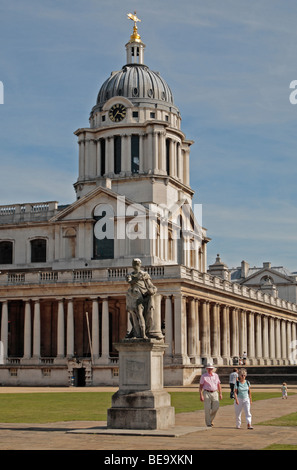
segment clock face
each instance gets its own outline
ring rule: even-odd
[[[116,104],[112,106],[109,111],[109,118],[114,122],[119,122],[124,119],[124,118],[126,115],[126,109],[124,105],[120,104]]]

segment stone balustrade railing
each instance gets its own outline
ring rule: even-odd
[[[58,201],[48,201],[46,202],[40,202],[20,204],[2,205],[0,207],[0,223],[16,223],[22,221],[29,221],[37,218],[48,219],[56,213],[58,209]]]
[[[144,268],[151,276],[154,279],[187,279],[218,290],[238,295],[247,299],[263,302],[265,304],[297,313],[297,306],[296,304],[268,294],[261,291],[246,287],[214,276],[207,273],[202,273],[194,269],[190,269],[183,266],[170,265],[164,266],[149,266]],[[44,284],[60,283],[82,283],[86,282],[90,283],[104,281],[108,281],[113,282],[117,280],[121,281],[125,279],[127,273],[131,271],[131,267],[117,267],[113,268],[102,268],[84,269],[62,270],[35,271],[13,272],[9,271],[0,273],[0,286],[12,286]]]

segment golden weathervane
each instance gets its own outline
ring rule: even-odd
[[[133,15],[132,13],[127,14],[128,19],[132,20],[134,22],[133,33],[131,36],[131,41],[140,41],[140,36],[138,33],[137,22],[141,22],[141,21],[136,15],[136,10]]]

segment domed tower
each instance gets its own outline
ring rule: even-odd
[[[170,87],[160,74],[151,70],[144,62],[144,54],[145,46],[140,37],[137,26],[138,19],[136,15],[127,15],[134,23],[133,32],[126,46],[126,63],[121,70],[111,73],[110,77],[102,84],[98,94],[96,103],[90,114],[90,128],[79,128],[75,133],[78,137],[79,151],[79,177],[74,186],[79,199],[97,186],[102,186],[142,204],[167,204],[180,200],[181,193],[189,204],[194,194],[189,185],[189,153],[192,142],[187,140],[180,129],[181,118],[179,110],[175,105]]]

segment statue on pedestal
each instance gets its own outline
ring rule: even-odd
[[[154,326],[155,302],[154,302],[157,289],[153,284],[150,275],[141,269],[141,260],[137,258],[133,260],[132,265],[134,269],[133,272],[127,275],[126,279],[130,286],[126,295],[126,305],[128,314],[129,314],[132,327],[131,331],[127,334],[126,338],[141,338],[146,339],[152,337],[156,338],[156,336],[151,334],[152,327]],[[162,339],[161,337],[156,339]]]

